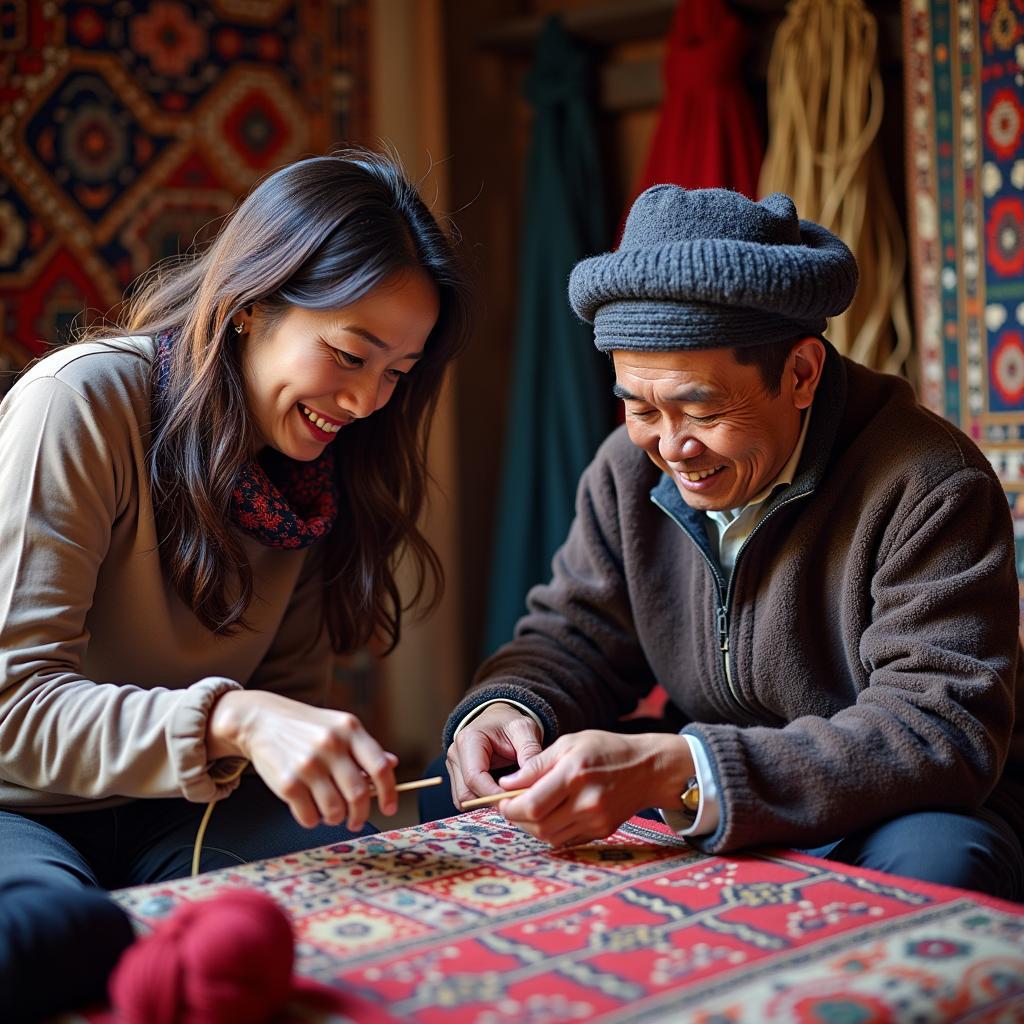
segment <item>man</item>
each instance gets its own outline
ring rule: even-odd
[[[605,836],[638,810],[653,807],[695,846],[714,854],[757,844],[785,845],[858,865],[1024,899],[1024,746],[1013,716],[1019,684],[1017,587],[1008,503],[988,463],[965,434],[917,405],[907,382],[852,364],[821,338],[827,318],[847,308],[856,287],[856,261],[843,243],[817,224],[799,221],[791,199],[778,193],[755,204],[734,192],[655,186],[635,201],[618,251],[581,261],[570,278],[570,302],[594,326],[597,348],[610,353],[626,421],[603,445],[580,482],[575,522],[554,561],[551,581],[532,590],[514,639],[487,661],[446,727],[447,762],[455,801],[521,787],[529,791],[499,804],[506,818],[557,847]],[[629,733],[623,720],[658,683],[668,694],[667,732]],[[491,770],[510,765],[518,770],[495,781]]]

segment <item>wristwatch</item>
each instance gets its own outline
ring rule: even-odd
[[[681,799],[685,810],[692,814],[696,815],[700,804],[700,787],[696,776],[691,776],[687,781],[686,788],[681,795]]]

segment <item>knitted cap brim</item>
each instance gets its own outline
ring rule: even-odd
[[[801,245],[766,244],[735,239],[692,239],[671,241],[659,246],[620,250],[580,261],[572,271],[569,284],[569,300],[578,317],[595,324],[595,339],[599,348],[677,348],[752,345],[806,333],[817,334],[825,328],[826,317],[840,314],[851,302],[857,286],[856,260],[841,239],[814,222],[800,221]]]

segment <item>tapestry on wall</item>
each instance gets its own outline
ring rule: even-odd
[[[224,217],[257,180],[290,161],[369,139],[368,78],[368,0],[8,0],[0,5],[0,399],[20,367],[52,345],[69,341],[71,324],[83,325],[115,309],[129,283],[157,262],[210,238]],[[332,701],[356,713],[385,740],[384,715],[373,660],[364,651],[336,663]]]
[[[367,137],[368,119],[365,96],[366,0],[69,0],[60,3],[10,0],[0,20],[0,367],[17,367],[49,345],[68,340],[69,324],[87,308],[94,317],[115,307],[128,283],[156,262],[206,238],[256,180],[285,163]]]
[[[1024,145],[1024,0],[909,0],[904,5],[904,49],[907,105],[907,163],[921,400],[962,427],[983,449],[1003,481],[1014,516],[1018,575],[1024,582]]]

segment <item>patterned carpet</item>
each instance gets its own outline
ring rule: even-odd
[[[70,321],[88,306],[93,318],[118,303],[127,284],[157,261],[203,239],[258,178],[289,161],[367,137],[367,0],[62,0],[6,0],[0,12],[0,362],[18,366],[47,344],[66,340]]]
[[[1024,907],[840,866],[787,852],[710,857],[694,852],[662,826],[635,818],[608,840],[557,854],[488,810],[169,884],[123,890],[116,895],[143,931],[185,901],[206,899],[227,887],[253,886],[272,896],[291,916],[297,937],[297,972],[333,987],[341,996],[343,1015],[320,1016],[296,1003],[285,1019],[428,1024],[552,1024],[557,1021],[864,1024],[887,1021],[1024,1020]]]
[[[905,0],[904,11],[904,54],[907,106],[907,167],[921,394],[925,403],[960,426],[980,444],[1003,481],[1015,518],[1018,575],[1024,580],[1024,0]]]

